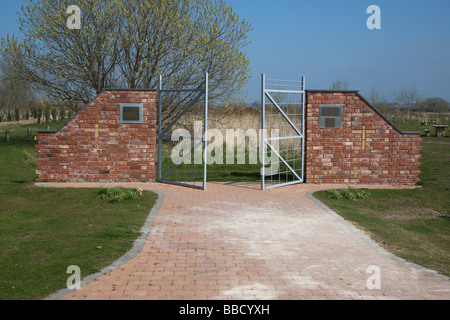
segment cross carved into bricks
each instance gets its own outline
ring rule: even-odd
[[[99,124],[96,124],[95,127],[95,129],[85,129],[85,132],[94,132],[95,138],[95,149],[98,149],[99,147],[99,133],[102,132],[108,132],[108,129],[99,129]]]
[[[369,134],[373,134],[377,132],[374,130],[366,130],[366,128],[364,125],[362,130],[352,130],[352,133],[361,134],[362,134],[362,150],[366,150],[366,135]]]

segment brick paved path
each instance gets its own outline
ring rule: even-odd
[[[258,184],[232,183],[208,183],[208,191],[202,191],[159,184],[126,184],[164,193],[164,199],[144,246],[137,256],[122,266],[83,286],[80,290],[66,295],[63,299],[190,299],[415,299],[450,299],[450,281],[428,273],[395,260],[376,250],[343,223],[307,196],[309,192],[328,187],[312,185],[300,185],[260,192]],[[372,274],[367,274],[368,266],[379,266],[381,274],[381,290],[368,290],[367,281]],[[47,186],[62,186],[95,187],[95,184],[47,184]]]

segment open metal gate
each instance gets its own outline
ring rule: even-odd
[[[267,79],[263,73],[262,78],[262,102],[261,107],[262,111],[261,156],[261,189],[263,190],[300,183],[304,183],[305,127],[305,79],[304,77],[299,81]]]
[[[160,78],[158,92],[158,182],[165,183],[206,190],[206,182],[207,166],[206,156],[207,152],[208,104],[208,74],[206,73],[204,79],[201,84],[195,87],[182,89],[178,88],[172,89],[163,89],[163,80],[161,75]]]

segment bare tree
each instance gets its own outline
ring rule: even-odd
[[[400,92],[393,95],[393,98],[395,103],[403,106],[407,109],[408,115],[408,120],[412,119],[411,118],[411,113],[413,109],[417,107],[417,105],[421,102],[422,98],[418,90],[415,86],[413,86],[407,89],[403,88],[402,88]]]
[[[349,88],[349,84],[347,80],[342,81],[338,79],[339,80],[334,81],[329,89],[335,91],[339,91],[348,90]]]
[[[450,107],[449,103],[443,99],[438,97],[433,97],[435,98],[427,98],[422,101],[418,104],[418,108],[423,112],[427,112],[432,113],[436,115],[436,124],[439,120],[440,114],[448,112]]]
[[[391,108],[385,96],[381,93],[380,89],[376,89],[372,88],[369,93],[369,97],[368,99],[371,105],[378,110],[378,111],[387,116],[390,112]]]

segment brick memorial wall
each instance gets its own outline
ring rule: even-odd
[[[57,131],[39,131],[37,137],[37,166],[38,182],[132,182],[155,181],[157,112],[156,91],[116,90],[110,90],[102,93]],[[138,105],[140,108],[126,109],[131,111],[130,120],[133,116],[140,117],[140,123],[123,123],[127,116],[127,110],[121,117],[121,108],[124,104],[129,106]]]
[[[156,177],[156,141],[157,111],[156,90],[110,90],[102,93],[57,131],[38,131],[37,146],[38,182],[154,182]],[[306,137],[306,168],[305,175],[307,183],[405,185],[415,185],[419,180],[421,141],[420,132],[402,132],[379,113],[356,91],[347,91],[337,92],[308,90],[307,94]],[[141,113],[133,109],[130,114],[140,118],[140,123],[124,123],[128,114],[122,106],[139,105]]]
[[[419,132],[403,132],[399,130],[379,113],[356,91],[337,92],[327,91],[307,91],[307,120],[306,165],[306,183],[332,183],[402,185],[414,185],[419,181],[421,152],[421,137]],[[326,128],[327,115],[333,117],[333,112],[324,113],[325,117],[320,125],[321,111],[321,106],[341,106],[341,115],[335,117],[336,121],[340,121],[340,127]],[[334,120],[330,120],[329,126],[332,127]]]

